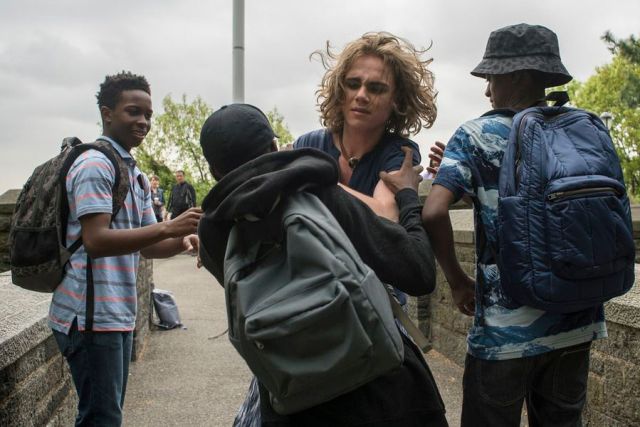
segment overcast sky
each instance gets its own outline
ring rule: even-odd
[[[88,142],[98,136],[99,115],[94,96],[105,75],[127,70],[146,76],[150,83],[156,114],[161,113],[161,100],[170,93],[176,100],[185,93],[189,101],[200,95],[213,109],[232,101],[232,0],[145,0],[127,1],[55,0],[0,0],[0,194],[10,188],[20,188],[35,166],[56,154],[62,137],[74,135]],[[591,0],[484,1],[436,0],[314,0],[245,0],[245,100],[267,111],[277,106],[294,136],[320,127],[314,93],[324,71],[318,60],[309,61],[310,52],[322,48],[328,39],[337,48],[369,31],[387,30],[421,47],[433,44],[427,55],[435,60],[431,66],[436,78],[438,117],[434,126],[415,136],[426,159],[427,147],[436,139],[446,141],[459,124],[488,110],[484,80],[470,76],[469,71],[480,61],[491,30],[521,22],[544,25],[557,32],[564,64],[576,79],[583,81],[612,58],[600,38],[607,29],[620,38],[640,33],[640,0],[595,1]]]

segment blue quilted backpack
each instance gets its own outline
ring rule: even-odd
[[[499,251],[498,258],[502,286],[506,294],[519,303],[554,313],[570,313],[598,305],[629,290],[634,282],[634,263],[635,253],[630,208],[619,160],[607,129],[596,115],[582,110],[560,106],[528,108],[515,115],[500,173],[499,186]]]

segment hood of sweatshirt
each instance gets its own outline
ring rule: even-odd
[[[202,263],[223,285],[223,263],[229,232],[237,218],[264,218],[273,208],[281,197],[299,191],[316,189],[338,184],[339,174],[338,165],[330,155],[316,149],[306,148],[299,150],[276,152],[263,155],[247,163],[228,174],[217,183],[205,198],[202,204],[203,214],[198,229],[200,239]]]

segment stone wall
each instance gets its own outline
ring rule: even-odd
[[[137,296],[138,302],[136,322],[134,333],[132,352],[132,361],[138,360],[144,349],[145,341],[149,333],[153,318],[152,298],[151,293],[154,287],[153,280],[153,260],[147,259],[141,256],[139,263],[139,267],[137,279]]]
[[[605,304],[605,309],[609,337],[595,342],[592,348],[588,394],[588,402],[584,415],[585,424],[595,426],[621,426],[640,425],[640,397],[637,391],[640,387],[640,284],[640,265],[636,265],[636,284],[630,292]],[[466,334],[472,323],[472,318],[461,314],[453,304],[448,286],[439,266],[436,289],[431,295],[412,300],[414,307],[411,314],[417,315],[420,327],[431,340],[433,348],[463,367],[466,350]],[[475,261],[473,215],[471,210],[450,211],[454,234],[456,252],[463,268],[471,276],[475,275]]]
[[[608,339],[595,341],[591,354],[591,358],[588,397],[587,418],[593,426],[609,426],[614,427],[623,426],[640,425],[640,396],[637,392],[640,388],[640,284],[640,265],[636,264],[636,283],[630,292],[605,304],[605,314],[607,319]]]
[[[9,270],[8,246],[8,238],[11,218],[15,205],[16,200],[20,190],[9,190],[1,195],[0,196],[0,272]]]
[[[636,251],[636,257],[635,262],[640,263],[640,205],[632,205],[631,209],[633,225],[633,235]]]
[[[51,331],[47,325],[47,315],[52,295],[27,291],[11,284],[10,272],[0,273],[0,426],[66,426],[73,425],[76,412],[77,399],[68,368],[59,351]],[[151,260],[141,259],[138,280],[139,311],[134,338],[132,360],[140,355],[149,329],[149,322],[151,317],[150,296],[152,285],[153,265]]]
[[[67,365],[62,357],[46,320],[51,295],[25,291],[11,284],[9,273],[1,273],[0,278],[0,338],[0,426],[21,426],[38,425],[65,426],[73,424],[77,400]]]

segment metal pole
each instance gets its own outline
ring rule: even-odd
[[[600,116],[608,130],[610,127],[613,117],[612,113],[608,112],[603,112]]]
[[[233,77],[233,91],[232,95],[234,103],[244,103],[244,0],[233,0],[233,65],[232,69]]]

